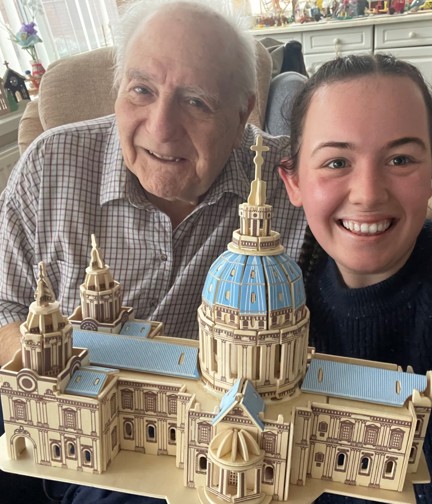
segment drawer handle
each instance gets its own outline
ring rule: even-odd
[[[337,45],[341,45],[342,42],[340,38],[335,38],[334,40],[334,44]]]
[[[416,36],[417,36],[415,32],[409,32],[408,38],[409,37],[411,39],[416,38]]]

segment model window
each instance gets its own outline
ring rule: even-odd
[[[177,398],[175,395],[172,395],[168,396],[168,414],[177,414]]]
[[[133,439],[134,437],[134,429],[132,421],[126,420],[124,423],[124,438],[127,439]]]
[[[339,452],[336,459],[336,470],[341,471],[345,471],[346,467],[347,459],[348,458],[346,453],[344,452]]]
[[[199,454],[197,460],[197,465],[196,472],[202,473],[206,473],[207,471],[207,459],[205,455],[203,454]]]
[[[401,450],[404,436],[404,432],[399,429],[395,429],[391,432],[390,436],[389,447],[394,449]]]
[[[349,422],[342,422],[340,428],[339,439],[342,440],[347,441],[351,441],[352,437],[353,428],[353,424]]]
[[[384,477],[393,479],[395,474],[396,466],[396,464],[394,460],[388,460],[385,464],[384,473]]]
[[[376,446],[378,437],[379,428],[377,426],[371,425],[373,426],[366,426],[364,438],[364,444],[367,444],[371,445]]]
[[[169,430],[169,440],[171,443],[175,443],[176,441],[176,428],[174,427],[170,427]]]
[[[145,395],[145,407],[146,411],[156,412],[156,401],[157,397],[155,393],[151,392],[147,392]]]
[[[261,445],[262,449],[264,449],[266,453],[274,454],[275,452],[275,435],[271,433],[267,433],[263,435]]]
[[[64,409],[64,426],[67,428],[76,429],[76,411],[70,409],[66,409],[65,411]]]
[[[133,392],[134,391],[130,390],[125,389],[127,390],[122,390],[121,394],[121,398],[122,408],[124,409],[128,409],[132,410],[133,408]]]
[[[207,444],[210,442],[211,430],[211,425],[207,423],[200,423],[198,426],[198,443],[203,443]]]
[[[359,472],[360,474],[367,475],[370,473],[371,463],[371,458],[368,456],[363,456],[360,461],[360,465]]]
[[[320,463],[322,463],[324,460],[324,453],[320,452],[317,452],[315,455],[315,462]]]
[[[26,407],[25,401],[21,401],[19,400],[14,402],[14,414],[16,419],[19,420],[27,420]]]
[[[68,442],[67,445],[67,451],[68,457],[74,458],[76,453],[75,444],[72,442]]]
[[[52,445],[52,458],[55,459],[60,459],[61,457],[61,449],[59,444],[56,443]]]
[[[111,436],[112,449],[114,449],[117,445],[117,427],[115,426],[112,431]]]
[[[156,428],[154,424],[148,424],[147,427],[147,441],[154,442],[156,441]]]
[[[264,469],[263,476],[263,482],[268,484],[272,484],[273,483],[274,475],[274,471],[273,466],[269,465],[266,465]]]
[[[117,408],[117,400],[115,392],[110,399],[111,412],[111,416],[114,416],[116,412]]]
[[[89,449],[85,449],[83,452],[83,463],[87,465],[90,465],[92,462],[92,454],[90,450]]]
[[[323,421],[319,423],[318,427],[318,431],[323,434],[327,432],[328,430],[328,423],[324,421]]]

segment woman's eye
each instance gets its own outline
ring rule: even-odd
[[[407,164],[410,162],[410,158],[407,158],[409,157],[402,155],[401,155],[393,157],[390,161],[390,164],[396,166],[402,166]]]
[[[343,168],[347,166],[347,162],[345,160],[341,159],[333,159],[324,166],[335,169]]]

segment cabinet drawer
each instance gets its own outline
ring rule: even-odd
[[[375,49],[382,50],[398,47],[408,47],[432,45],[432,21],[427,20],[423,21],[398,23],[380,26],[376,26],[375,39]]]
[[[303,46],[305,54],[330,53],[337,55],[344,53],[364,51],[365,52],[371,52],[373,49],[373,26],[365,26],[363,27],[353,27],[314,31],[303,33]]]

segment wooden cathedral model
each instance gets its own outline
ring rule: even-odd
[[[198,309],[199,341],[173,339],[163,335],[163,325],[159,322],[134,320],[132,307],[122,307],[121,289],[103,258],[94,235],[89,266],[80,290],[81,304],[68,319],[61,312],[41,262],[35,297],[21,331],[22,350],[0,370],[2,404],[6,430],[0,445],[0,465],[1,469],[166,498],[171,503],[227,503],[312,502],[325,491],[385,502],[415,502],[412,483],[429,481],[422,449],[432,404],[431,371],[425,376],[390,365],[317,354],[308,344],[309,318],[301,272],[297,264],[283,251],[279,234],[271,229],[272,207],[266,203],[266,184],[261,178],[262,152],[266,150],[260,137],[254,149],[256,176],[247,202],[239,206],[240,225],[227,249],[211,266],[203,289],[202,304]],[[179,474],[182,490],[174,484]]]

